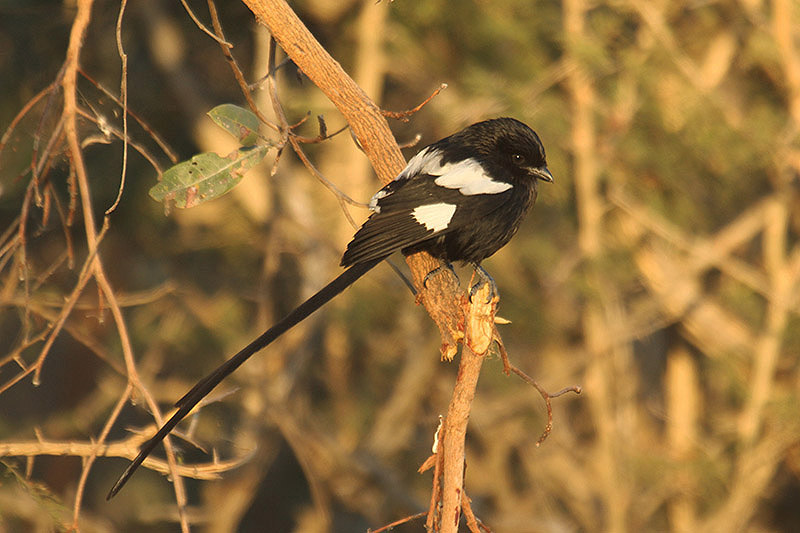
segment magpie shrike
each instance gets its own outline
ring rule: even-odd
[[[510,240],[536,199],[538,180],[552,182],[553,178],[547,167],[544,148],[537,134],[522,122],[511,118],[499,118],[474,124],[421,150],[397,177],[374,195],[369,203],[371,214],[348,245],[340,264],[348,269],[199,382],[176,403],[177,411],[141,449],[110,491],[106,499],[113,497],[152,451],[189,412],[217,385],[252,355],[266,346],[321,307],[398,249],[406,255],[424,250],[447,264],[458,261],[471,264],[494,289],[494,284],[480,266],[481,261],[492,255]]]

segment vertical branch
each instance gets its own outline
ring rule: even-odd
[[[100,256],[97,252],[100,240],[97,231],[93,210],[88,176],[80,143],[77,126],[78,107],[77,102],[77,79],[79,68],[80,51],[91,17],[93,0],[79,0],[77,5],[78,9],[72,27],[61,82],[64,95],[63,118],[65,136],[68,152],[77,182],[86,238],[90,260],[89,267],[102,294],[107,301],[119,335],[128,374],[129,383],[141,390],[148,405],[161,424],[160,412],[156,403],[139,381],[130,339],[121,309],[111,286],[105,274]],[[182,530],[189,531],[186,511],[186,497],[183,484],[176,470],[177,464],[168,438],[164,440],[165,446],[176,493]],[[74,523],[77,524],[83,494],[82,489],[77,492],[74,507]],[[98,445],[103,444],[117,411],[109,419],[97,442]],[[92,456],[85,461],[83,467],[82,479],[85,480],[96,456]]]
[[[594,113],[594,108],[596,97],[594,88],[588,74],[582,66],[577,50],[585,44],[585,12],[588,8],[584,0],[567,0],[564,4],[565,33],[570,37],[569,53],[574,68],[570,70],[567,80],[572,109],[572,120],[571,141],[575,165],[573,173],[576,185],[576,197],[578,212],[578,221],[580,225],[578,236],[580,248],[586,258],[591,260],[597,257],[601,249],[600,223],[602,208],[598,179],[598,167],[595,148],[596,143]]]
[[[753,375],[748,402],[739,421],[739,436],[746,449],[755,444],[763,422],[763,411],[772,393],[778,360],[788,319],[788,306],[787,295],[791,294],[794,282],[788,265],[787,232],[789,217],[786,195],[782,195],[781,201],[770,203],[766,213],[763,240],[763,260],[770,287],[765,322],[759,335],[755,349]],[[783,70],[786,77],[790,115],[796,131],[800,124],[800,66],[793,46],[792,15],[791,3],[784,0],[776,0],[773,4],[773,33],[783,60]],[[779,161],[777,186],[780,194],[786,185],[786,176],[793,174],[791,162]]]
[[[788,94],[789,111],[796,128],[800,123],[800,59],[797,54],[794,43],[796,42],[796,19],[793,15],[793,7],[796,3],[789,0],[773,0],[772,5],[772,30],[783,64],[783,69],[788,87]]]
[[[461,354],[457,380],[444,424],[443,430],[444,436],[440,444],[443,455],[441,522],[440,533],[457,533],[464,490],[465,452],[465,440],[471,405],[474,398],[480,372],[485,354],[477,354],[465,344]]]
[[[578,216],[578,244],[586,265],[585,274],[589,285],[594,291],[594,297],[587,304],[583,312],[582,323],[590,360],[587,367],[585,381],[588,401],[591,409],[597,438],[595,464],[598,470],[599,496],[604,499],[607,512],[605,528],[610,532],[621,532],[625,530],[628,499],[620,480],[615,440],[613,365],[613,340],[610,336],[611,327],[606,318],[603,296],[609,290],[602,275],[597,269],[597,261],[602,251],[601,220],[603,210],[597,159],[594,110],[596,95],[592,81],[582,65],[580,50],[589,44],[585,21],[589,5],[585,0],[566,0],[564,4],[564,29],[568,39],[568,54],[573,67],[566,79],[572,111],[572,128],[571,135]]]
[[[785,328],[788,320],[787,295],[791,293],[792,278],[788,273],[786,262],[786,231],[788,220],[788,211],[784,202],[773,202],[770,206],[767,215],[767,221],[764,229],[763,246],[764,262],[770,285],[770,296],[767,306],[766,318],[755,347],[753,377],[748,401],[739,423],[739,437],[746,448],[754,444],[763,422],[763,411],[772,393],[776,368],[781,349]]]
[[[668,355],[664,383],[666,399],[666,428],[668,447],[672,454],[672,458],[677,464],[676,472],[677,476],[671,484],[673,494],[667,509],[669,520],[670,531],[677,533],[697,531],[697,524],[694,481],[688,466],[698,438],[698,420],[700,412],[699,382],[697,366],[690,353],[684,345],[680,344],[671,349]]]
[[[121,63],[121,72],[120,95],[122,112],[123,128],[122,141],[123,139],[123,154],[120,184],[117,196],[111,207],[106,210],[105,215],[108,216],[116,209],[121,200],[125,185],[127,171],[129,138],[128,135],[128,104],[127,75],[127,55],[124,49],[122,41],[122,26],[127,0],[121,0],[121,4],[116,26],[116,39],[118,51]]]
[[[318,42],[284,0],[244,0],[260,21],[269,27],[271,33],[284,51],[304,73],[331,101],[344,116],[381,180],[388,183],[404,168],[404,160],[379,108]],[[445,461],[442,492],[443,504],[442,531],[451,532],[457,531],[463,493],[464,441],[470,408],[483,358],[477,355],[465,344],[459,374],[445,427],[444,447]],[[457,284],[452,276],[439,276],[423,290],[423,277],[439,265],[428,254],[420,253],[407,258],[416,285],[420,290],[420,299],[442,333],[442,355],[450,359],[455,353],[458,340],[463,337],[464,312]]]
[[[354,79],[369,97],[380,106],[386,74],[386,52],[385,47],[386,37],[385,26],[390,6],[376,2],[364,2],[360,11],[357,27],[358,32],[356,53],[354,65]],[[356,190],[371,195],[370,187],[367,183],[370,174],[369,167],[362,157],[355,159],[351,158],[350,170],[358,173],[351,178],[351,184],[355,184]]]
[[[440,533],[457,533],[462,507],[462,501],[466,498],[464,488],[464,473],[466,468],[465,453],[465,440],[471,407],[484,358],[494,337],[494,320],[498,298],[492,299],[490,284],[486,284],[476,292],[466,310],[465,338],[460,360],[457,380],[442,430],[442,440],[440,444],[440,452],[443,456]]]

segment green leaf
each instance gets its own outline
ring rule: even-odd
[[[173,201],[178,208],[189,208],[222,195],[232,189],[242,178],[246,172],[262,160],[270,148],[266,146],[253,146],[239,149],[224,157],[214,153],[204,153],[196,155],[189,160],[179,163],[163,173],[162,180],[149,191],[150,196],[157,201]]]
[[[247,146],[255,144],[258,138],[259,120],[255,114],[249,110],[232,104],[222,104],[210,110],[207,114],[215,123],[236,138],[242,145]]]

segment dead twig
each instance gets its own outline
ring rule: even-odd
[[[246,81],[243,73],[231,51],[232,45],[226,41],[214,0],[209,0],[207,2],[215,34],[214,37],[221,46],[222,51],[231,68],[235,78],[240,87],[242,93],[250,108],[258,117],[261,122],[279,133],[282,129],[270,121],[262,114],[252,97],[250,85]]]
[[[412,521],[425,516],[426,512],[423,512],[405,517],[385,525],[377,529],[373,530],[370,528],[366,531],[369,533],[381,533],[392,530],[395,527]]]
[[[220,44],[224,48],[231,48],[234,46],[225,40],[224,37],[217,35],[208,29],[196,16],[186,2],[186,0],[180,0],[183,6],[187,13],[198,28]]]
[[[381,110],[381,114],[385,117],[399,120],[403,122],[408,122],[410,116],[411,116],[419,111],[443,90],[447,88],[447,83],[442,83],[431,95],[418,105],[408,110],[396,112],[396,111]]]
[[[551,399],[559,397],[568,392],[573,392],[579,395],[582,393],[582,388],[578,385],[567,387],[555,393],[549,393],[533,379],[524,372],[511,363],[510,370],[521,378],[527,383],[535,388],[541,395],[545,402],[547,413],[547,421],[545,429],[536,443],[537,448],[547,439],[552,430],[553,424],[553,417]]]
[[[148,135],[160,148],[173,164],[178,162],[178,156],[175,152],[159,134],[141,117],[135,112],[128,108],[127,113]],[[112,92],[97,81],[86,72],[79,68],[79,74],[96,88],[109,98],[118,106],[122,108],[122,101]],[[155,169],[160,172],[159,167],[154,165]],[[150,157],[142,153],[149,161]]]
[[[472,533],[478,533],[482,530],[487,533],[492,533],[491,529],[483,523],[480,519],[476,517],[471,507],[471,498],[468,497],[465,492],[462,504],[462,506],[464,517],[468,527]]]
[[[127,174],[129,141],[128,132],[128,119],[127,58],[122,41],[122,23],[127,4],[127,0],[121,0],[120,4],[120,8],[116,24],[115,35],[118,53],[120,58],[121,66],[120,97],[122,104],[122,111],[123,131],[122,135],[123,149],[122,166],[121,170],[120,183],[117,196],[112,204],[105,212],[106,216],[110,215],[118,206],[123,194]]]

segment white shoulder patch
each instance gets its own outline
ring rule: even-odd
[[[390,192],[386,190],[381,189],[372,196],[368,204],[369,210],[376,213],[380,213],[380,208],[377,202],[382,198],[386,197]]]
[[[397,180],[406,179],[419,174],[429,174],[438,175],[442,167],[441,162],[441,153],[438,149],[434,149],[429,146],[423,149],[410,159],[404,169],[395,179]]]
[[[457,163],[449,163],[442,165],[441,159],[442,155],[441,151],[430,146],[423,149],[410,159],[402,172],[393,181],[408,179],[421,174],[435,176],[435,185],[450,189],[456,189],[465,196],[484,194],[498,194],[513,188],[512,184],[494,180],[488,176],[480,163],[474,159],[469,158]],[[370,210],[376,213],[380,212],[379,200],[393,193],[382,188],[370,200],[368,206]],[[451,205],[449,204],[431,204],[435,205]],[[426,208],[430,206],[421,206]]]
[[[441,231],[447,228],[456,210],[456,204],[439,203],[423,205],[416,208],[412,211],[412,215],[417,222],[425,226],[427,230]]]
[[[423,174],[440,175],[442,166],[441,163],[441,154],[439,150],[433,149],[429,146],[419,152],[409,160],[405,168],[397,176],[394,181],[396,181],[410,178],[419,174]],[[377,213],[381,212],[378,204],[379,200],[393,193],[382,188],[371,198],[368,204],[368,208],[372,211]]]
[[[512,188],[512,184],[494,180],[486,174],[481,164],[475,160],[471,158],[455,163],[447,163],[436,172],[440,176],[434,180],[437,186],[453,189],[458,189],[461,194],[468,196],[482,194],[497,194]]]

